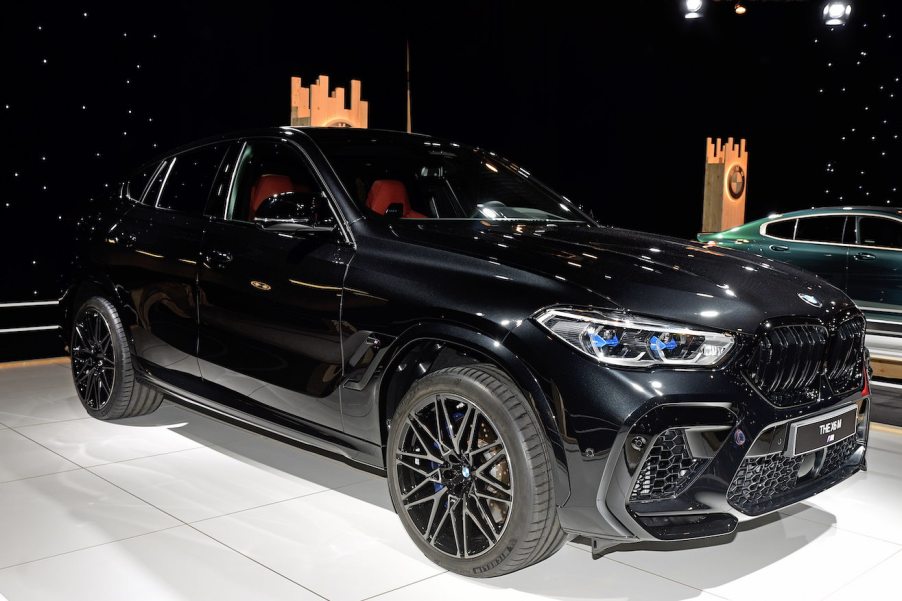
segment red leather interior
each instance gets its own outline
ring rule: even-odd
[[[290,177],[284,175],[272,174],[265,174],[260,176],[250,191],[249,220],[253,220],[257,210],[264,200],[274,195],[286,192],[294,192],[301,191],[293,183]]]
[[[396,180],[383,179],[374,181],[367,196],[366,203],[368,208],[380,215],[384,215],[391,204],[399,203],[403,205],[402,217],[407,218],[426,218],[426,216],[416,211],[412,210],[407,193],[406,187],[403,182]]]

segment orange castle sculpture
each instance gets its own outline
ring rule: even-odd
[[[702,232],[717,232],[744,224],[748,171],[748,152],[744,138],[737,141],[729,137],[725,143],[719,138],[715,140],[708,138],[707,145]]]
[[[300,77],[291,77],[291,107],[290,126],[323,126],[367,128],[368,102],[361,99],[361,81],[351,80],[350,107],[346,107],[344,87],[337,87],[330,93],[328,76],[320,75],[314,84],[307,88],[303,87]]]

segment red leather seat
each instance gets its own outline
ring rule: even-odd
[[[286,192],[296,192],[301,191],[292,181],[290,177],[278,174],[265,174],[260,176],[250,191],[250,202],[248,219],[253,220],[259,207],[264,200],[274,195]]]
[[[409,200],[406,188],[402,181],[394,180],[385,179],[374,181],[367,196],[366,204],[369,209],[380,215],[384,215],[391,204],[400,204],[403,206],[402,213],[402,218],[426,218],[426,216],[412,209]]]

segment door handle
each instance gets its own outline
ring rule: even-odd
[[[778,245],[770,245],[770,250],[780,252],[788,251],[789,247],[788,246]]]
[[[224,251],[213,250],[208,252],[204,258],[206,264],[212,268],[223,268],[229,264],[233,259],[232,254],[228,252]]]
[[[874,260],[878,257],[871,253],[858,253],[854,255],[854,259],[860,261],[870,260]]]

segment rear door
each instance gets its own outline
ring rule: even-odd
[[[180,372],[198,376],[196,278],[201,242],[207,220],[203,213],[210,196],[211,186],[221,166],[227,143],[206,146],[182,153],[166,161],[158,171],[145,196],[144,203],[130,212],[128,221],[117,234],[128,257],[129,290],[136,312],[136,323],[132,332],[136,351],[141,360],[166,369],[154,371],[160,377],[168,380],[168,372]]]
[[[889,217],[863,215],[858,217],[855,235],[856,244],[850,251],[848,293],[855,301],[896,305],[902,305],[902,221]]]

